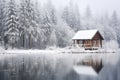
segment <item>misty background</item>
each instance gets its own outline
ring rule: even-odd
[[[39,49],[44,49],[52,46],[57,47],[62,47],[71,46],[72,44],[72,38],[77,31],[87,29],[98,29],[103,36],[105,40],[104,40],[106,43],[109,42],[109,45],[113,45],[120,44],[120,38],[119,34],[120,26],[119,7],[118,5],[119,1],[110,1],[106,0],[104,1],[100,1],[92,0],[94,1],[88,0],[65,0],[67,1],[59,0],[47,0],[43,1],[37,0],[18,0],[20,1],[12,0],[0,0],[0,36],[1,46],[3,46],[7,49],[9,47],[13,48],[26,49],[36,48]]]
[[[64,7],[70,3],[68,2],[72,1],[74,4],[78,5],[80,13],[81,14],[83,15],[85,11],[87,5],[88,7],[88,4],[91,8],[93,14],[97,15],[101,15],[107,12],[107,13],[112,14],[115,9],[119,14],[120,10],[120,7],[119,9],[120,5],[119,6],[120,1],[119,0],[51,0],[53,4],[53,6],[54,4],[56,8],[59,9]],[[45,4],[43,3],[45,3],[49,0],[43,0],[45,1],[39,0],[38,1],[39,3],[43,5]]]

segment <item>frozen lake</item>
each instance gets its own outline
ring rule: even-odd
[[[119,78],[120,72],[120,62],[119,58],[120,56],[118,50],[117,53],[109,53],[105,54],[99,53],[93,53],[75,54],[70,53],[64,52],[66,53],[61,53],[58,51],[35,51],[27,51],[30,53],[28,53],[24,51],[23,52],[18,50],[14,51],[9,51],[12,53],[8,53],[10,52],[0,54],[0,80],[120,80],[120,76]],[[97,76],[85,75],[81,75],[76,73],[73,69],[73,68],[75,64],[76,63],[86,58],[91,58],[94,60],[101,60],[102,58],[103,64],[104,66],[100,72]]]

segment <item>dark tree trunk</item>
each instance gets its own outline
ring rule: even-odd
[[[31,49],[31,34],[29,34],[29,49]]]
[[[22,42],[23,46],[23,49],[25,47],[24,43],[25,45],[24,40],[25,40],[24,37],[24,33],[23,36],[23,42],[22,40],[23,44]]]

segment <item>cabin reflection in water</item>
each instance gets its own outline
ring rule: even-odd
[[[95,71],[98,75],[99,73],[103,67],[102,59],[96,60],[98,59],[86,58],[84,59],[83,60],[76,63],[74,64],[78,66],[78,67],[80,66],[84,66],[87,67],[85,66],[92,67]]]

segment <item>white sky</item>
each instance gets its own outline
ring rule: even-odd
[[[92,11],[92,13],[99,14],[103,14],[103,11],[105,13],[106,12],[111,13],[115,10],[118,12],[116,13],[120,13],[120,0],[71,0],[78,5],[81,13],[83,14],[87,5],[89,5]],[[57,9],[58,7],[58,9],[67,5],[69,5],[67,4],[71,1],[69,0],[51,0],[52,2],[56,7]],[[38,0],[39,2],[44,3],[48,0]]]

